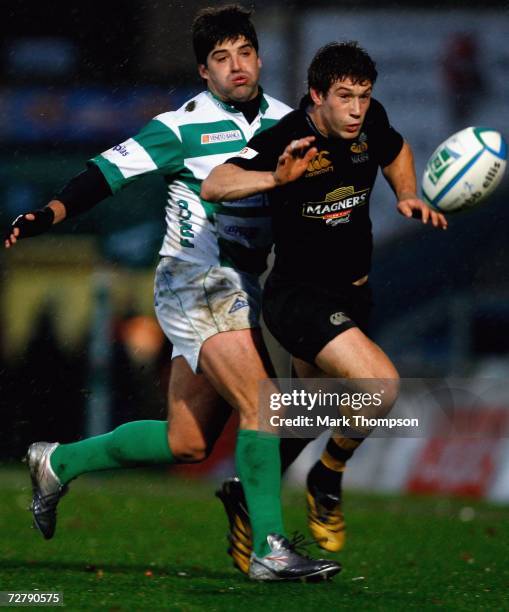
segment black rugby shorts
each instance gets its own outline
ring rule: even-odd
[[[360,286],[349,284],[332,289],[282,278],[278,274],[271,273],[264,287],[263,304],[263,316],[268,329],[278,341],[290,354],[314,365],[317,354],[334,338],[348,329],[358,327],[366,334],[373,303],[371,289],[368,282]]]

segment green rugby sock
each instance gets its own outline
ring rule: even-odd
[[[51,467],[60,480],[64,484],[84,473],[111,469],[174,463],[174,458],[167,439],[167,421],[142,420],[130,422],[122,425],[108,433],[72,443],[59,445],[52,454],[50,460]]]
[[[271,552],[266,539],[269,533],[275,533],[285,536],[281,507],[281,487],[279,437],[270,434],[253,430],[239,430],[237,439],[236,452],[236,468],[243,485],[248,506],[253,534],[253,549],[258,558]]]

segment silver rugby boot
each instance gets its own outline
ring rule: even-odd
[[[33,496],[30,508],[33,515],[34,526],[39,530],[45,539],[51,539],[55,533],[57,514],[56,510],[59,500],[68,491],[67,486],[62,485],[50,465],[50,459],[51,455],[60,443],[35,442],[29,446],[26,457],[31,479]]]
[[[340,564],[334,561],[321,559],[316,560],[300,554],[295,550],[300,543],[298,539],[292,542],[280,535],[270,534],[266,537],[271,551],[263,557],[257,557],[255,553],[252,554],[249,572],[250,579],[262,581],[318,581],[328,579],[340,572],[342,568]]]

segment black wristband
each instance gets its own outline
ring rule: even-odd
[[[14,228],[19,228],[19,233],[16,239],[21,239],[36,236],[49,230],[53,223],[55,214],[52,209],[48,207],[44,207],[44,208],[19,215],[13,222],[8,231],[6,238],[7,238],[11,235]],[[26,219],[26,215],[33,214],[35,219],[31,220]]]

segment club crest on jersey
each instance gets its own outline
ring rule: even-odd
[[[364,153],[368,150],[367,135],[362,131],[356,142],[353,143],[350,148],[351,152],[358,154]]]
[[[366,189],[355,191],[354,185],[353,186],[340,187],[331,192],[327,193],[325,200],[318,202],[308,202],[303,204],[302,213],[304,217],[323,220],[328,225],[335,226],[341,223],[348,223],[353,209],[367,203],[370,189]]]
[[[203,145],[242,140],[242,135],[240,130],[231,130],[229,131],[220,132],[205,134],[201,134],[201,144]]]
[[[369,160],[369,155],[367,152],[368,148],[367,135],[362,132],[359,136],[358,140],[352,144],[350,148],[351,152],[355,154],[351,158],[352,162],[355,164],[366,162]]]

